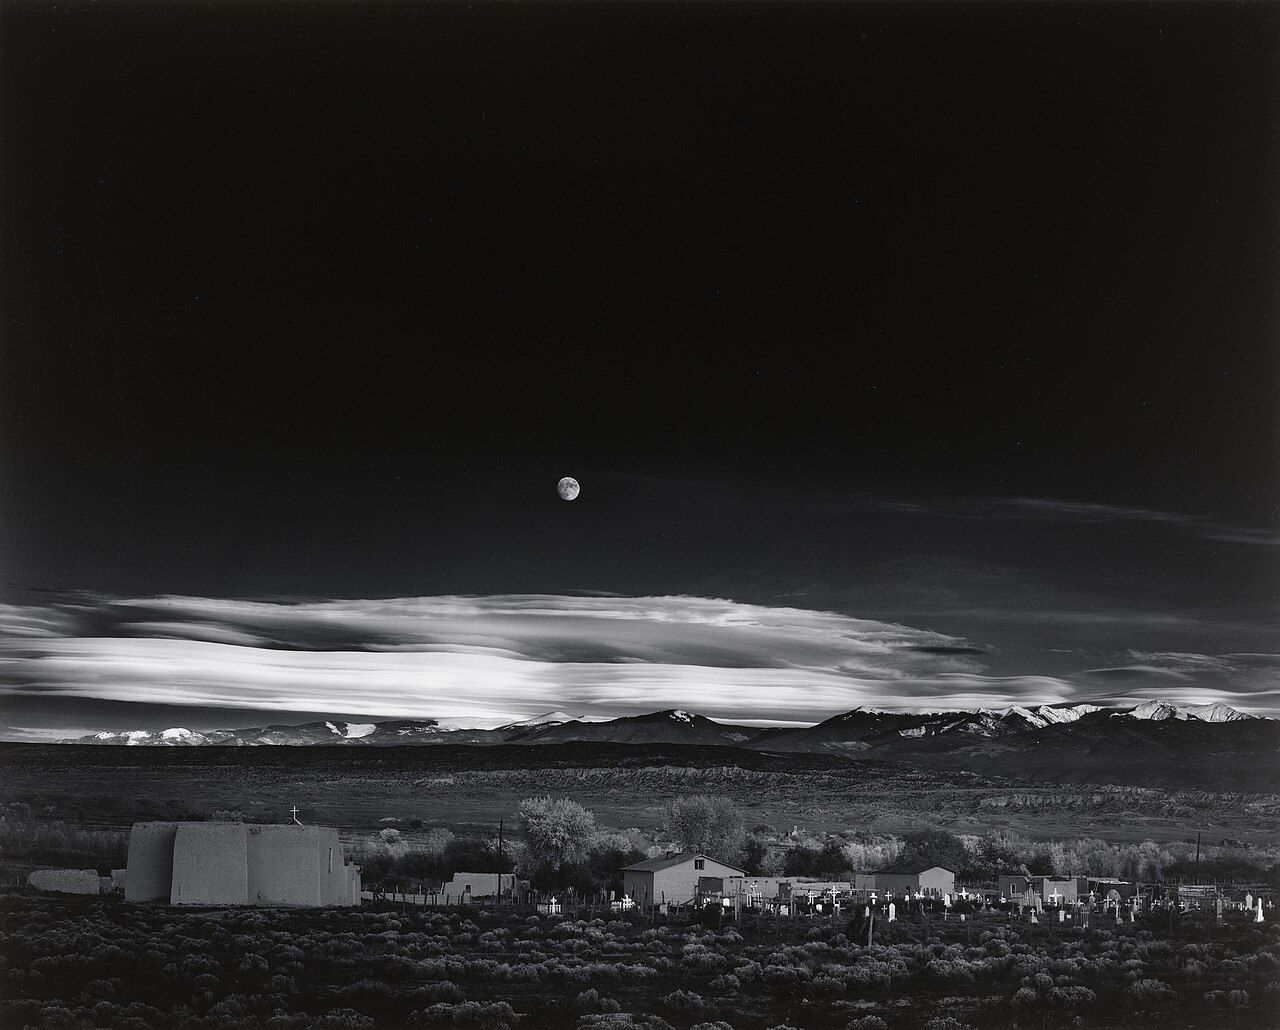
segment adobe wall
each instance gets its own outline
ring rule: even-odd
[[[134,824],[130,833],[125,882],[125,899],[131,902],[170,901],[172,886],[174,846],[177,824],[172,822],[145,822]]]
[[[329,878],[327,849],[331,846],[337,849],[336,861],[341,864],[342,854],[334,831],[327,831],[333,838],[332,845],[328,845],[325,828],[295,825],[254,825],[248,827],[248,903],[265,905],[319,906],[324,902],[322,884],[326,887]]]
[[[173,905],[244,905],[248,903],[248,828],[242,823],[211,822],[207,823],[184,823],[177,826],[173,854],[173,880],[170,900]],[[132,871],[127,881],[127,887],[133,880]]]
[[[512,892],[515,886],[515,875],[508,873],[501,874],[490,872],[455,872],[451,881],[443,887],[442,893],[452,896],[461,897],[470,887],[470,896],[474,898],[492,897],[497,889],[504,894]]]
[[[100,894],[100,879],[96,869],[83,870],[56,869],[52,870],[35,870],[28,875],[28,884],[38,890],[77,894]]]

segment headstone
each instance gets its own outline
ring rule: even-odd
[[[891,922],[896,921],[896,906],[894,903],[890,902],[888,906],[888,921]]]
[[[1254,899],[1251,892],[1246,894],[1245,901],[1245,909],[1252,909],[1254,905]]]
[[[1033,909],[1030,914],[1030,923],[1038,923],[1039,921]]]
[[[1065,921],[1066,917],[1066,912],[1062,909],[1058,909],[1059,922],[1061,923]]]
[[[1263,909],[1263,900],[1258,897],[1257,902],[1255,922],[1260,923],[1264,922]]]

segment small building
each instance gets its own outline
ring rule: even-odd
[[[1006,874],[1001,873],[998,877],[998,889],[1001,896],[1011,901],[1021,897],[1027,890],[1032,889],[1032,877],[1022,873]]]
[[[1033,888],[1039,892],[1043,901],[1048,905],[1062,907],[1075,904],[1081,901],[1087,901],[1089,892],[1087,878],[1068,876],[1035,876],[1031,878]]]
[[[346,863],[336,829],[316,826],[250,824],[227,822],[136,823],[131,830],[124,882],[125,899],[132,902],[165,902],[175,905],[226,906],[246,905],[315,907],[359,905],[361,897],[359,867]]]
[[[896,895],[901,894],[913,895],[920,894],[926,897],[939,897],[955,893],[955,873],[940,866],[932,865],[901,863],[883,868],[874,873],[874,889]]]
[[[819,899],[833,895],[842,896],[852,894],[856,888],[853,881],[832,881],[797,878],[784,881],[779,884],[778,899],[784,901],[794,898],[810,898]]]
[[[1092,889],[1099,899],[1105,899],[1110,887],[1121,882],[1101,879],[1090,879],[1085,877],[1014,874],[1000,874],[998,884],[1001,895],[1011,900],[1020,899],[1028,889],[1037,893],[1045,904],[1061,907],[1087,901]],[[1122,898],[1132,895],[1132,885],[1127,885],[1130,889],[1128,894],[1121,891]],[[1102,889],[1095,889],[1095,885],[1100,885]]]
[[[667,904],[684,905],[693,903],[698,893],[699,878],[716,877],[722,880],[745,876],[745,871],[720,862],[702,853],[684,852],[668,852],[665,856],[628,866],[623,871],[624,893],[640,905]]]
[[[1094,877],[1087,878],[1088,891],[1098,901],[1103,902],[1111,898],[1114,891],[1115,900],[1127,901],[1138,893],[1135,883],[1114,878]]]
[[[748,907],[761,907],[777,900],[784,889],[789,886],[794,878],[778,877],[752,876],[741,875],[720,878],[723,885],[722,892],[727,898],[741,896],[743,904]]]
[[[465,898],[478,899],[495,897],[510,898],[515,895],[517,884],[516,874],[510,873],[481,872],[455,872],[452,879],[441,888],[441,893],[451,901],[459,901]]]

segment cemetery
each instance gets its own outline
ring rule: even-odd
[[[324,1030],[447,1026],[531,1030],[612,1028],[773,1030],[951,1030],[1053,1026],[1153,1028],[1168,1026],[1230,1028],[1273,1027],[1280,999],[1280,924],[1228,910],[1221,920],[1161,921],[1156,910],[1083,923],[994,907],[962,912],[973,902],[908,901],[846,907],[838,914],[733,916],[719,908],[596,914],[569,906],[456,906],[438,910],[375,901],[358,908],[237,908],[211,912],[173,906],[128,904],[118,894],[88,897],[30,893],[0,895],[0,924],[5,956],[0,1025],[24,1027],[222,1027]]]

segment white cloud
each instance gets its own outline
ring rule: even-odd
[[[924,629],[793,607],[768,607],[712,598],[528,595],[333,601],[269,602],[184,597],[92,599],[53,605],[0,608],[0,694],[173,705],[451,719],[475,725],[495,725],[558,709],[607,717],[675,707],[691,708],[714,718],[762,723],[812,722],[860,705],[894,709],[954,709],[1097,699],[1100,682],[1133,698],[1186,696],[1254,707],[1270,704],[1277,656],[1129,652],[1126,664],[1069,677],[986,675],[984,649],[965,639]]]
[[[291,603],[180,597],[120,599],[60,606],[45,619],[24,611],[21,625],[59,626],[63,631],[9,636],[0,650],[0,676],[8,692],[140,702],[281,710],[340,710],[356,714],[458,718],[497,723],[560,707],[612,715],[692,705],[711,716],[781,721],[815,719],[861,704],[908,704],[918,690],[945,695],[946,675],[977,672],[973,646],[963,639],[916,628],[790,607],[767,607],[711,598],[514,595]]]

